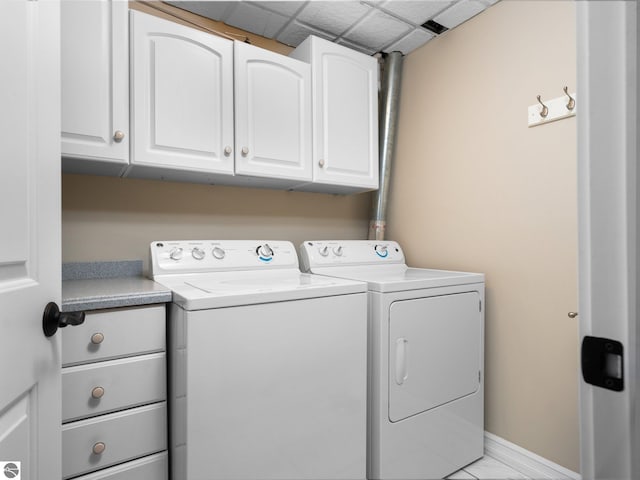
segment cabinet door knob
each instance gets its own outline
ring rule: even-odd
[[[104,336],[103,334],[98,332],[99,333],[94,333],[91,337],[91,343],[96,345],[101,344],[104,340]]]
[[[226,146],[224,149],[224,154],[225,156],[229,156],[232,152],[232,148],[230,146]]]
[[[326,162],[322,159],[321,158],[318,162],[319,167],[322,168],[324,167],[325,163]]]
[[[241,150],[241,152],[243,156],[247,156],[249,152],[249,151],[248,147],[243,147]]]
[[[574,319],[572,318],[576,318],[578,315],[578,313],[576,312],[568,312],[568,317]]]
[[[105,443],[101,442],[98,442],[94,444],[92,448],[92,452],[97,455],[98,455],[102,454],[105,451],[106,447]]]
[[[115,142],[120,143],[125,137],[125,133],[119,130],[118,130],[114,132],[113,138]]]
[[[97,399],[98,399],[102,398],[105,392],[104,388],[99,386],[92,389],[91,394],[92,398]]]

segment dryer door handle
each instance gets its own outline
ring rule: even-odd
[[[395,373],[395,380],[398,385],[402,385],[407,378],[408,378],[407,361],[408,340],[404,338],[398,338],[396,341],[396,350]]]

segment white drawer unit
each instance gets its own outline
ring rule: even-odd
[[[164,480],[168,479],[166,382],[165,325],[166,313],[165,304],[87,311],[84,324],[63,331],[62,344],[62,470],[64,479],[80,477],[85,480]]]
[[[76,478],[75,480],[168,480],[168,455],[166,451],[139,459]]]
[[[158,353],[64,368],[62,376],[63,399],[62,416],[63,423],[92,416],[160,401],[166,400],[166,353]]]
[[[104,310],[87,312],[85,321],[82,325],[63,330],[62,335],[63,350],[62,355],[62,365],[66,366],[147,353],[165,351],[165,309],[164,304],[160,306]]]
[[[166,402],[155,404],[105,415],[67,424],[62,427],[62,451],[63,477],[67,478],[161,451],[167,449],[166,410]]]

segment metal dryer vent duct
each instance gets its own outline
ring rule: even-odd
[[[397,132],[398,115],[401,84],[401,76],[403,57],[401,52],[395,51],[383,56],[382,73],[382,79],[379,121],[379,152],[380,186],[374,197],[373,217],[370,222],[369,239],[378,240],[384,240],[385,235],[388,194],[391,172],[391,166],[394,156]]]

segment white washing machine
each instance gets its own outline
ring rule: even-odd
[[[369,386],[368,423],[368,479],[441,479],[483,456],[484,440],[483,400],[484,274],[411,268],[407,267],[402,250],[395,241],[306,241],[301,246],[301,260],[304,270],[316,274],[368,282],[369,302]]]
[[[366,344],[367,326],[366,285],[360,282],[301,274],[294,245],[284,241],[155,241],[150,246],[153,279],[171,289],[173,296],[169,317],[171,461],[173,480],[364,479],[366,475]]]

